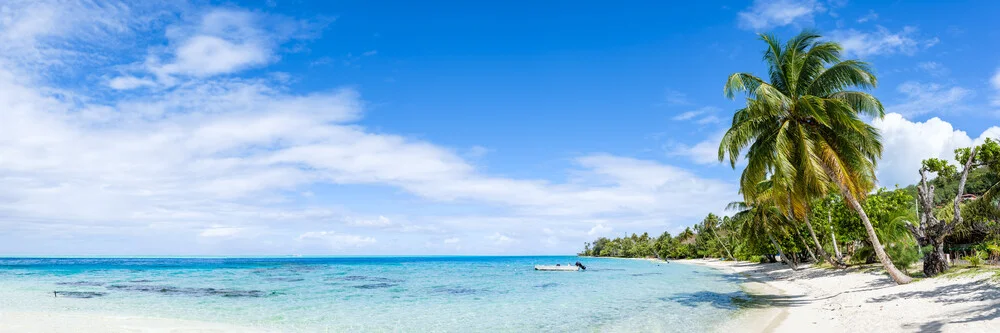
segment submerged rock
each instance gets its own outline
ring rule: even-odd
[[[534,286],[537,288],[548,288],[555,287],[559,285],[558,283],[546,283],[544,284]]]
[[[104,284],[103,282],[85,281],[74,281],[72,282],[59,282],[55,283],[56,285],[75,286],[103,286]]]
[[[353,288],[362,289],[374,289],[389,288],[397,286],[397,284],[392,284],[382,282],[384,283],[378,283],[361,285],[353,286]]]
[[[399,283],[404,281],[399,279],[394,279],[379,277],[375,277],[355,275],[351,275],[349,276],[340,277],[331,279],[329,280],[352,281],[367,281],[371,282],[392,283]]]
[[[469,295],[483,293],[489,290],[483,289],[479,289],[460,287],[455,287],[451,288],[447,287],[440,287],[432,289],[436,293],[445,293],[453,295]]]
[[[76,291],[53,291],[54,297],[75,298],[85,298],[83,299],[90,298],[101,297],[107,295],[107,293],[103,292]]]
[[[304,278],[281,277],[272,277],[274,278],[269,278],[265,279],[266,281],[275,282],[297,282],[304,281]]]
[[[125,291],[142,292],[157,293],[171,295],[198,296],[211,296],[234,297],[261,297],[269,295],[266,292],[258,290],[219,289],[213,288],[187,288],[168,286],[144,285],[108,285],[108,289]]]

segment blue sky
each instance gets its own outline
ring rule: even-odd
[[[917,3],[783,0],[779,1],[611,4],[607,2],[367,2],[359,1],[143,2],[7,1],[0,15],[0,130],[0,254],[559,254],[576,252],[585,240],[634,232],[678,231],[736,199],[737,171],[715,161],[718,140],[738,102],[721,96],[725,76],[736,71],[762,72],[760,31],[786,38],[811,28],[844,45],[846,57],[872,62],[881,82],[875,93],[887,107],[887,118],[872,123],[883,131],[886,149],[878,174],[884,187],[914,182],[919,161],[929,157],[951,158],[953,149],[1000,135],[1000,44],[1000,31],[993,19],[1000,5],[990,2]]]

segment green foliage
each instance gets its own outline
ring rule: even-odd
[[[966,256],[962,258],[967,261],[968,261],[971,267],[977,267],[981,265],[984,259],[983,253],[977,250],[978,251],[973,251],[972,255]]]

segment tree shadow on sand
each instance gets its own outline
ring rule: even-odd
[[[774,295],[754,295],[741,292],[721,293],[709,291],[699,291],[691,293],[685,293],[669,297],[663,297],[659,300],[670,302],[675,302],[684,306],[693,307],[697,307],[701,305],[708,305],[717,308],[730,310],[754,308],[781,307],[787,307],[800,306],[814,301],[800,296]]]
[[[1000,318],[1000,288],[986,280],[979,280],[963,283],[940,286],[932,290],[904,292],[868,299],[869,303],[889,302],[894,300],[920,298],[932,298],[934,303],[951,304],[974,302],[986,302],[964,311],[946,314],[949,318],[923,323],[916,323],[903,325],[903,329],[915,329],[919,332],[942,332],[942,328],[947,324],[955,324],[994,320]]]

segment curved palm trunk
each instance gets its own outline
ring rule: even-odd
[[[819,262],[815,254],[802,235],[796,231],[795,233],[798,237],[800,242],[801,242],[813,261],[814,262],[818,263]]]
[[[767,236],[772,244],[777,250],[782,261],[788,263],[793,270],[797,270],[797,267],[794,262],[789,259],[784,253],[781,247],[774,238],[769,231],[765,231]]]
[[[804,221],[807,227],[817,249],[817,250],[824,259],[826,261],[832,265],[836,268],[845,268],[844,264],[838,260],[834,260],[829,254],[825,252],[818,238],[810,221],[808,212],[805,216]],[[836,246],[835,240],[834,244],[835,248]]]
[[[710,229],[708,230],[712,230],[713,234],[722,246],[728,255],[730,259],[735,259],[732,254],[729,250],[724,241],[714,230]]]
[[[887,272],[897,284],[905,284],[911,282],[913,279],[897,269],[891,261],[885,252],[866,213],[857,200],[850,192],[842,182],[836,182],[848,203],[858,214],[865,228],[871,242],[874,248],[875,253],[878,259],[882,264]]]

